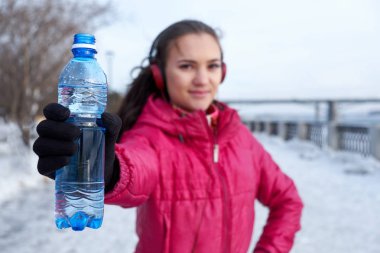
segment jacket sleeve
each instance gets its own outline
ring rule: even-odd
[[[295,234],[301,227],[300,223],[303,204],[293,181],[285,174],[281,171],[279,167],[264,148],[257,142],[257,151],[260,156],[259,163],[258,161],[260,172],[260,180],[258,190],[258,199],[261,203],[269,208],[269,215],[262,234],[254,250],[254,253],[285,253],[290,251],[293,245]]]
[[[105,198],[105,203],[117,205],[124,207],[134,207],[140,205],[148,199],[153,191],[158,181],[158,170],[157,153],[146,138],[140,135],[126,132],[123,136],[120,143],[116,144],[115,149],[115,153],[119,162],[120,169],[119,180],[111,191],[106,193]]]

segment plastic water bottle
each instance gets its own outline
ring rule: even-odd
[[[68,121],[78,126],[81,131],[80,137],[76,141],[77,151],[70,159],[70,163],[57,171],[55,180],[56,186],[55,219],[57,228],[62,229],[71,227],[74,231],[80,231],[88,227],[95,229],[100,227],[103,219],[104,201],[104,128],[98,126],[97,123],[105,109],[107,100],[107,83],[106,76],[96,60],[95,55],[97,52],[95,46],[95,36],[88,34],[75,34],[72,50],[74,56],[62,71],[59,78],[58,91],[58,103],[70,109],[71,114]]]

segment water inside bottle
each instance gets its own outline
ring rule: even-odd
[[[104,201],[104,181],[103,177],[104,169],[104,128],[95,126],[87,127],[80,127],[81,132],[80,136],[76,141],[77,151],[70,159],[69,164],[56,171],[56,197],[55,216],[57,228],[61,229],[70,227],[76,231],[80,231],[87,227],[96,229],[101,226],[103,217]]]
[[[72,227],[73,230],[80,231],[87,227],[96,229],[100,227],[103,219],[104,183],[100,182],[81,183],[75,182],[65,182],[60,184],[56,188],[56,224],[59,229],[62,229]]]
[[[70,109],[71,115],[87,114],[100,116],[105,109],[107,100],[107,86],[103,84],[99,85],[99,84],[74,85],[64,84],[59,84],[58,89],[58,103]]]

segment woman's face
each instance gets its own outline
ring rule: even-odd
[[[219,45],[214,37],[206,33],[190,34],[182,36],[177,39],[171,44],[169,49],[165,68],[166,82],[169,96],[173,104],[187,111],[191,112],[197,110],[206,110],[211,104],[214,98],[221,80],[222,75],[221,66],[221,51]]]

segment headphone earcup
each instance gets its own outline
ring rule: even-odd
[[[155,82],[156,86],[159,90],[163,90],[164,88],[164,80],[159,66],[155,63],[154,63],[150,65],[150,68],[152,72],[153,78]]]
[[[222,73],[221,84],[223,82],[226,76],[227,68],[226,64],[223,62],[222,65]]]

